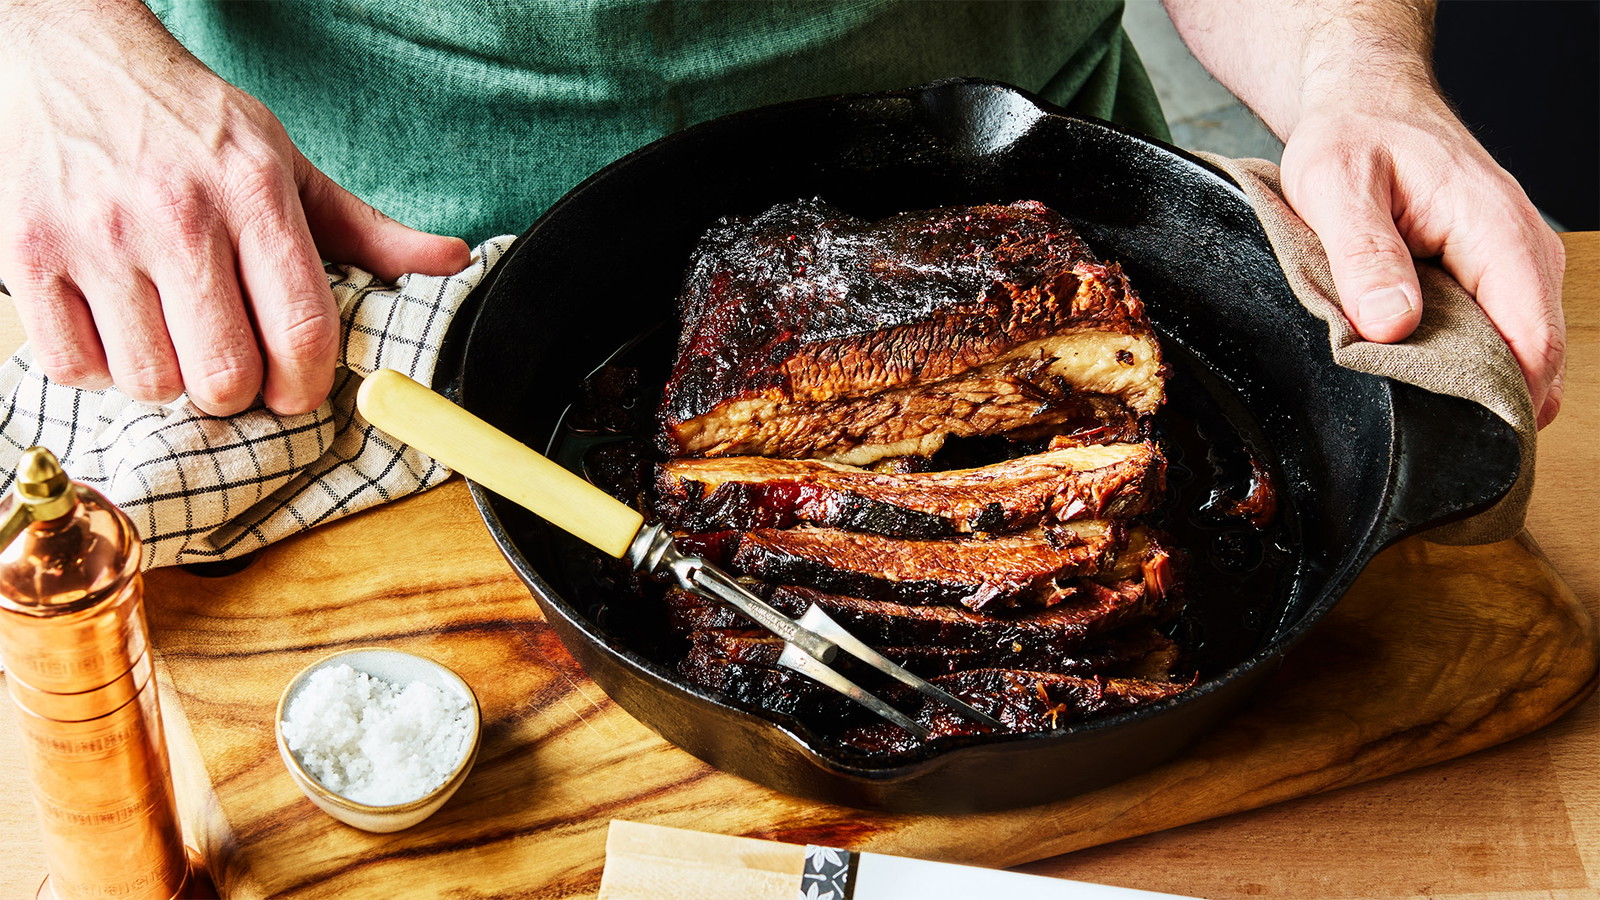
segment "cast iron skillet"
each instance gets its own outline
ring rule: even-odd
[[[1258,223],[1237,187],[1220,173],[1181,151],[1098,121],[1073,117],[1019,90],[991,82],[959,80],[896,92],[807,100],[732,115],[659,140],[600,171],[569,193],[525,233],[482,291],[469,334],[450,343],[461,355],[454,391],[467,408],[536,447],[544,448],[579,379],[630,337],[669,316],[691,248],[707,226],[723,215],[756,213],[778,202],[816,196],[863,218],[945,205],[1037,199],[1072,218],[1100,257],[1123,263],[1158,329],[1216,372],[1251,412],[1280,477],[1281,499],[1293,510],[1299,559],[1266,620],[1275,624],[1253,654],[1172,701],[1058,732],[963,744],[890,765],[844,754],[795,721],[731,704],[617,643],[564,597],[558,544],[534,516],[473,485],[475,500],[494,538],[570,651],[611,698],[663,736],[717,767],[794,795],[857,806],[902,811],[995,809],[1044,802],[1114,781],[1160,762],[1234,707],[1338,599],[1374,554],[1399,537],[1482,508],[1510,487],[1520,466],[1514,435],[1501,420],[1477,405],[1340,368],[1331,361],[1326,328],[1295,302]]]

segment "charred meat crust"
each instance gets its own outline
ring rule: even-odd
[[[1193,683],[1170,680],[1180,649],[1155,629],[1182,608],[1182,598],[1171,582],[1167,552],[1141,528],[1120,557],[1093,576],[1070,579],[1053,585],[1054,605],[1044,609],[977,611],[959,606],[894,602],[831,593],[811,587],[776,586],[745,578],[748,587],[784,614],[796,619],[815,604],[854,634],[925,678],[952,678],[985,709],[999,709],[1010,730],[1046,730],[1177,694]],[[839,735],[844,746],[871,753],[901,753],[921,745],[899,729],[884,729],[839,697],[776,665],[783,644],[728,606],[673,587],[665,596],[670,627],[689,638],[689,649],[678,665],[687,678],[740,702],[796,716]],[[926,706],[916,714],[940,736],[972,733],[971,724]],[[918,700],[889,683],[874,690],[907,710],[918,709]],[[836,664],[867,683],[877,676],[844,656]],[[1038,699],[1013,696],[1027,684]]]
[[[1000,533],[1083,518],[1123,518],[1144,513],[1161,497],[1165,463],[1151,443],[1056,449],[973,469],[900,474],[875,472],[821,461],[741,457],[672,460],[656,468],[657,513],[668,526],[683,531],[786,529],[808,524],[895,537],[938,538],[976,532]]]
[[[1177,602],[1131,581],[1081,592],[1071,600],[1051,608],[1003,617],[980,614],[960,607],[915,605],[853,597],[799,586],[754,587],[772,606],[797,619],[814,603],[862,640],[876,647],[938,646],[1035,659],[1092,659],[1097,651],[1085,650],[1086,645],[1110,633],[1162,622],[1177,608]],[[732,608],[674,588],[665,598],[671,623],[682,632],[749,629],[754,624]]]
[[[1037,202],[918,211],[868,224],[813,200],[782,204],[752,218],[721,219],[697,246],[680,299],[683,327],[675,365],[663,399],[661,445],[671,456],[747,454],[830,458],[859,463],[890,455],[931,452],[946,431],[996,434],[1042,416],[1060,421],[1109,412],[1084,408],[1085,394],[1104,394],[1136,415],[1150,414],[1161,401],[1160,354],[1139,300],[1117,266],[1100,263],[1062,217]]]
[[[733,629],[710,629],[697,632],[692,636],[688,657],[703,655],[749,664],[776,666],[785,643],[781,639],[763,630]],[[922,645],[905,647],[884,647],[880,650],[884,655],[915,673],[924,676],[942,674],[983,665],[985,654],[974,648],[958,647],[952,648]],[[1074,668],[1085,668],[1087,663],[1078,663]],[[841,670],[849,667],[839,664]]]
[[[1181,681],[1058,672],[999,666],[965,669],[945,674],[925,670],[928,679],[1000,720],[1011,731],[1047,731],[1064,727],[1092,716],[1123,711],[1172,697],[1192,686],[1192,679]],[[680,671],[698,684],[716,690],[739,702],[793,716],[833,729],[842,729],[840,744],[871,754],[895,754],[917,749],[922,742],[896,726],[875,719],[802,675],[762,662],[725,656],[711,643],[700,643],[681,661]],[[983,729],[942,704],[927,701],[902,686],[891,684],[879,688],[880,695],[932,730],[934,738],[983,733]],[[1159,660],[1171,658],[1158,636],[1152,638],[1150,656]]]
[[[720,544],[690,538],[691,544],[721,549],[731,570],[770,582],[807,585],[853,595],[911,603],[959,604],[978,610],[1019,606],[1047,606],[1062,601],[1062,583],[1087,576],[1131,574],[1125,551],[1132,542],[1138,555],[1146,549],[1146,531],[1111,520],[1084,520],[985,539],[974,537],[929,540],[902,539],[823,528],[759,529],[734,535]]]
[[[1022,668],[1083,676],[1098,674],[1138,674],[1144,678],[1165,677],[1176,656],[1176,644],[1152,628],[1144,627],[1109,636],[1103,641],[1077,648],[1077,654],[1053,651],[1036,644],[994,642],[983,645],[951,647],[939,644],[885,645],[879,652],[921,677],[930,677],[968,669],[991,667]],[[781,639],[761,629],[703,629],[693,634],[688,656],[707,655],[742,663],[776,666],[785,643]]]
[[[1170,682],[1128,678],[1089,677],[1010,669],[973,669],[938,677],[930,680],[1000,720],[1013,732],[1035,732],[1059,729],[1091,717],[1125,711],[1173,697],[1192,686],[1192,681]],[[922,742],[897,726],[884,722],[873,722],[846,730],[840,737],[841,744],[864,753],[879,755],[907,752],[921,746]],[[933,738],[982,733],[980,728],[948,707],[928,701],[922,703],[911,716],[933,731]]]
[[[817,727],[836,729],[857,717],[852,704],[833,691],[803,676],[783,668],[732,660],[711,653],[690,653],[678,664],[679,671],[692,682],[718,692],[735,701],[801,719]]]

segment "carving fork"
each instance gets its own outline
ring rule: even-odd
[[[358,392],[357,407],[369,422],[485,487],[526,508],[615,558],[624,558],[646,574],[671,575],[681,587],[700,596],[730,604],[786,642],[777,664],[828,686],[924,740],[931,735],[925,727],[842,675],[830,665],[841,650],[968,718],[995,730],[1005,730],[1000,722],[905,669],[863,643],[813,604],[798,621],[788,618],[705,559],[683,553],[674,543],[671,533],[658,524],[646,525],[642,515],[593,485],[397,371],[380,370],[367,377]]]

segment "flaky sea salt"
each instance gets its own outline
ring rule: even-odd
[[[314,671],[288,705],[282,730],[285,741],[304,769],[325,787],[355,802],[377,806],[395,805],[418,799],[445,782],[468,750],[470,707],[463,698],[419,681],[401,686],[379,679],[340,663]]]

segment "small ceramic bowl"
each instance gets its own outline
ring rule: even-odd
[[[420,656],[383,648],[362,648],[338,652],[316,661],[299,672],[287,685],[278,704],[274,725],[278,749],[291,777],[313,803],[340,821],[370,832],[386,833],[403,830],[421,822],[440,808],[461,786],[476,759],[481,735],[481,715],[478,701],[470,686],[449,668]],[[459,763],[441,785],[416,800],[389,806],[374,806],[353,801],[325,787],[304,768],[287,745],[282,726],[289,703],[313,673],[323,668],[341,663],[375,678],[402,685],[418,681],[466,699],[470,715],[468,744]]]

